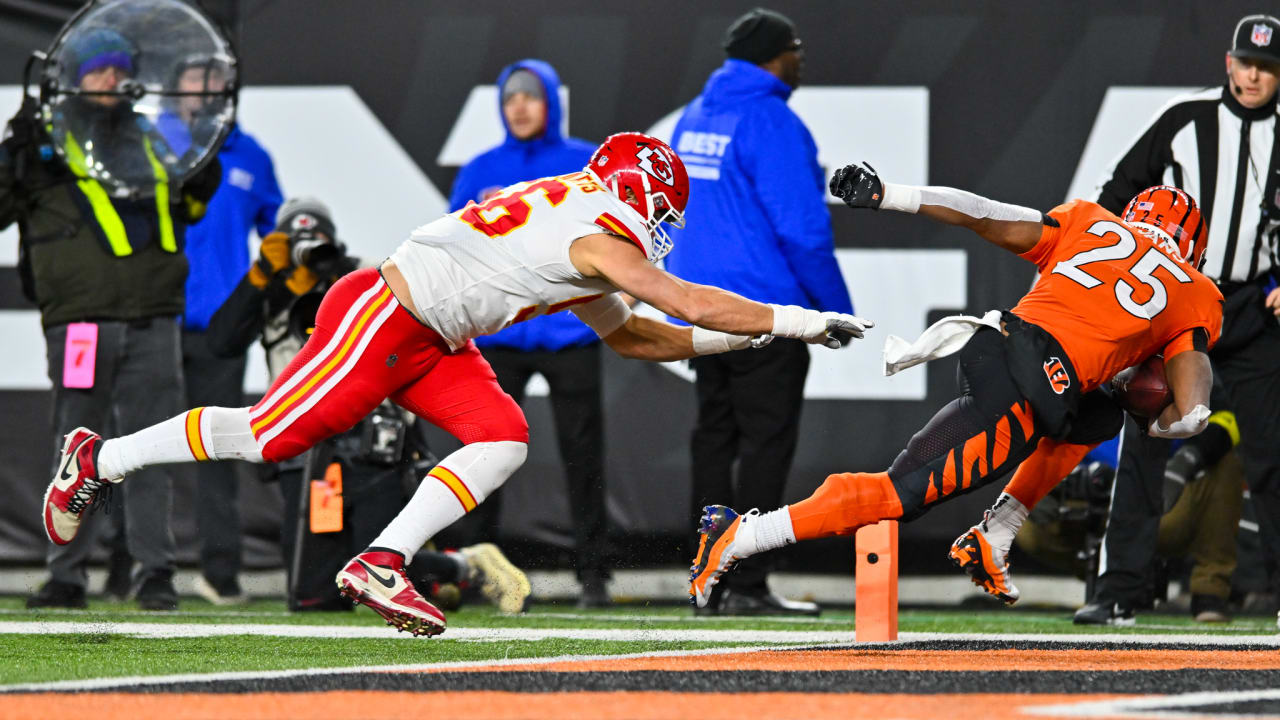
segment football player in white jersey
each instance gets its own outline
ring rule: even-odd
[[[234,459],[273,463],[298,455],[326,437],[343,432],[387,398],[455,435],[465,445],[435,466],[397,518],[337,575],[337,584],[348,597],[373,609],[398,629],[427,636],[444,631],[445,617],[413,588],[403,566],[430,537],[462,516],[500,486],[525,460],[529,432],[520,408],[501,388],[471,338],[544,313],[570,309],[622,356],[663,361],[747,348],[778,335],[835,348],[861,336],[872,323],[851,315],[758,303],[717,288],[686,283],[653,265],[672,247],[662,224],[682,225],[690,185],[682,162],[666,143],[636,132],[608,137],[582,172],[513,185],[493,197],[418,228],[382,266],[353,272],[333,286],[319,308],[312,337],[257,404],[248,408],[199,407],[128,436],[108,440],[83,427],[66,435],[59,467],[46,494],[42,518],[51,541],[64,545],[76,535],[83,513],[128,474],[153,464]],[[632,314],[616,293],[623,291],[693,326],[686,328]]]

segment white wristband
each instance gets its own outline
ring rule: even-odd
[[[811,316],[819,314],[816,311],[793,305],[784,305],[771,304],[770,306],[773,310],[773,326],[770,334],[778,337],[797,338],[803,338],[810,323]]]
[[[921,198],[920,188],[913,186],[887,183],[883,183],[883,198],[880,208],[914,214],[918,212]]]
[[[705,355],[722,353],[734,350],[744,349],[750,346],[751,340],[749,336],[740,336],[702,328],[694,325],[692,331],[692,345],[696,355]]]

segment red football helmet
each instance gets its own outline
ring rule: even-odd
[[[653,241],[653,255],[650,260],[655,262],[669,252],[673,243],[661,225],[667,223],[678,229],[684,226],[683,211],[688,202],[689,182],[687,171],[677,154],[663,141],[641,133],[625,132],[609,136],[594,153],[586,169],[609,191],[640,214]]]
[[[1147,236],[1162,241],[1181,258],[1197,269],[1201,266],[1208,241],[1208,228],[1197,205],[1192,197],[1182,190],[1171,186],[1155,186],[1142,191],[1129,202],[1122,214],[1122,220]]]

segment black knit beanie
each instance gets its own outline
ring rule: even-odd
[[[787,17],[777,12],[757,7],[735,20],[726,33],[723,43],[723,47],[730,58],[740,59],[758,65],[769,61],[790,48],[796,36],[795,24]]]

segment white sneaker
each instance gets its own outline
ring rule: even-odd
[[[238,594],[228,595],[221,595],[202,574],[197,576],[193,588],[197,595],[216,606],[240,606],[247,605],[250,601],[250,597],[242,591]]]
[[[527,607],[531,593],[531,585],[525,573],[509,561],[497,546],[491,543],[482,543],[460,549],[459,551],[476,574],[469,581],[477,584],[481,594],[504,613],[515,614],[523,612]]]

